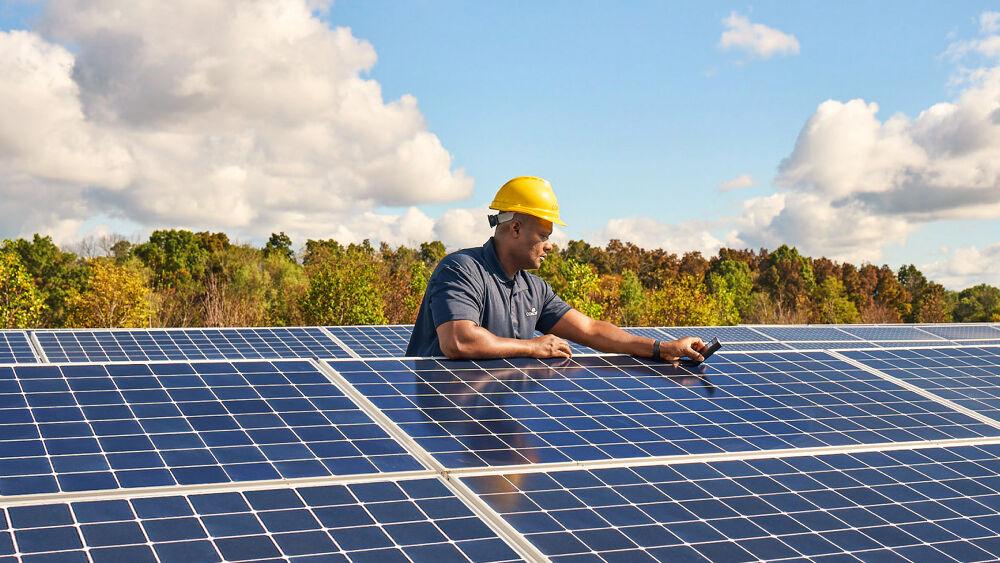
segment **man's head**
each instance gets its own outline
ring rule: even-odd
[[[494,238],[499,251],[507,257],[517,269],[535,269],[539,268],[545,255],[552,250],[553,246],[549,239],[554,229],[553,222],[522,213],[514,213],[509,219],[500,223],[496,227]]]
[[[490,225],[496,227],[495,238],[498,252],[502,254],[507,268],[513,267],[517,269],[535,269],[539,267],[543,258],[554,246],[548,241],[555,224],[564,225],[559,214],[559,207],[551,183],[541,178],[530,176],[521,176],[509,180],[498,191],[489,207],[501,213],[490,216]]]

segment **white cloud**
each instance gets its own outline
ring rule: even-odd
[[[604,228],[588,238],[598,244],[603,245],[613,239],[628,241],[644,248],[659,248],[671,252],[681,254],[692,251],[700,251],[706,254],[712,254],[726,244],[712,232],[719,226],[713,223],[698,221],[689,221],[676,224],[670,224],[649,217],[612,218]]]
[[[1000,12],[986,11],[981,14],[979,20],[979,37],[954,42],[949,45],[944,54],[949,57],[956,60],[971,55],[977,55],[991,59],[1000,58]]]
[[[778,210],[768,222],[744,221],[738,238],[748,245],[788,243],[797,245],[807,253],[857,260],[877,260],[886,244],[903,242],[907,234],[922,223],[946,219],[1000,218],[1000,98],[1000,66],[977,73],[975,80],[955,101],[935,104],[912,119],[899,114],[882,121],[877,117],[878,105],[860,100],[823,102],[804,126],[789,157],[782,162],[775,182],[784,197]],[[776,204],[772,199],[768,205],[773,213]]]
[[[719,184],[719,190],[722,192],[727,192],[746,188],[754,186],[755,182],[753,178],[748,174],[743,174],[725,181]]]
[[[365,77],[377,59],[373,47],[344,28],[331,29],[311,13],[329,3],[303,0],[132,2],[125,0],[51,0],[38,32],[0,32],[0,107],[6,108],[0,127],[0,194],[5,201],[0,215],[0,234],[23,234],[62,228],[99,214],[144,225],[223,229],[235,236],[265,238],[269,232],[283,230],[294,236],[340,236],[347,241],[372,235],[369,227],[393,241],[433,231],[433,221],[414,209],[392,217],[375,214],[376,207],[455,201],[470,196],[473,184],[427,127],[412,95],[385,102],[378,82]]]
[[[800,47],[799,42],[795,36],[765,25],[752,22],[746,17],[733,12],[722,21],[725,28],[720,38],[719,45],[723,50],[738,49],[758,58],[767,59],[778,54],[785,55],[798,54]]]
[[[974,246],[955,249],[950,256],[943,260],[922,265],[921,269],[929,278],[953,290],[960,290],[974,285],[986,283],[995,286],[1000,286],[1000,243],[995,243],[981,249]]]

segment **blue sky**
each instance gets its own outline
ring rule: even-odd
[[[995,2],[785,2],[668,4],[661,2],[515,2],[339,0],[318,15],[329,28],[349,27],[354,39],[371,45],[378,61],[358,74],[378,82],[387,105],[412,94],[428,131],[451,157],[450,170],[464,169],[467,179],[449,175],[447,195],[412,198],[405,186],[393,194],[371,197],[365,210],[397,230],[364,232],[364,222],[341,235],[406,240],[402,234],[421,232],[394,219],[415,205],[428,225],[453,208],[483,208],[502,181],[524,173],[550,178],[559,196],[569,237],[599,240],[636,233],[640,244],[666,246],[675,251],[713,248],[712,244],[694,240],[701,228],[719,244],[773,245],[784,242],[847,259],[924,265],[956,284],[982,280],[990,272],[958,271],[956,248],[975,248],[979,257],[1000,255],[999,217],[969,209],[929,219],[888,211],[885,238],[880,240],[877,212],[843,215],[844,201],[825,194],[823,220],[799,210],[800,219],[775,220],[757,236],[746,223],[745,205],[780,192],[828,193],[839,189],[811,172],[797,178],[804,187],[789,188],[778,167],[796,151],[800,134],[825,100],[876,102],[881,125],[899,112],[911,120],[939,102],[955,102],[976,85],[959,79],[964,68],[996,69],[997,61],[987,56],[945,56],[956,43],[994,34],[982,18]],[[159,214],[135,202],[148,194],[102,206],[129,191],[114,187],[109,196],[88,199],[86,216],[73,218],[87,227],[124,231],[183,225],[241,230],[237,221],[213,223],[211,213]],[[11,2],[0,8],[0,29],[33,31],[77,56],[77,69],[94,62],[86,53],[99,51],[88,31],[48,14],[47,26],[37,25],[47,3]],[[797,41],[797,51],[761,56],[742,48],[721,48],[720,39],[732,15]],[[832,233],[856,229],[865,235],[831,242],[802,230],[813,219]],[[94,84],[80,83],[85,119],[98,114],[89,104],[119,96],[87,96]],[[752,187],[722,192],[719,184],[745,174],[754,179]],[[830,155],[801,152],[791,160],[808,168]],[[98,15],[121,3],[114,0],[81,2]],[[137,17],[133,34],[155,44],[156,40]],[[192,176],[225,168],[217,162],[205,169],[191,162]],[[852,122],[840,112],[834,121],[849,128]],[[256,241],[264,230],[247,229],[246,237]],[[306,50],[297,64],[304,67],[313,63]],[[1000,193],[1000,183],[987,181],[985,189]],[[124,145],[131,155],[137,154],[134,138]],[[281,224],[300,213],[267,220]],[[850,189],[867,191],[866,180]],[[644,237],[646,225],[658,234]],[[982,150],[998,150],[989,140]],[[919,125],[907,137],[919,137]],[[435,225],[435,236],[448,230]],[[652,223],[626,223],[639,218]]]
[[[991,2],[838,2],[691,3],[681,6],[655,2],[606,3],[602,2],[407,2],[340,0],[326,18],[334,25],[345,25],[377,47],[380,59],[373,72],[390,99],[409,92],[417,97],[432,129],[477,181],[474,203],[487,204],[495,186],[522,171],[546,176],[556,184],[572,237],[600,228],[609,217],[635,215],[659,208],[657,216],[668,222],[735,212],[746,195],[768,193],[780,160],[790,154],[800,129],[822,100],[860,98],[878,103],[883,119],[899,112],[912,115],[955,94],[947,85],[956,66],[941,56],[955,36],[974,35],[979,14],[996,5]],[[798,37],[801,54],[760,61],[718,48],[723,19],[734,11]],[[893,263],[922,262],[940,246],[979,244],[1000,240],[1000,222],[982,220],[971,233],[947,223],[922,227],[905,245],[893,245],[884,258]],[[718,183],[745,173],[758,180],[757,186],[744,191],[717,193]]]

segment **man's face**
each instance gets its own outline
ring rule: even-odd
[[[535,269],[539,268],[546,254],[553,249],[553,244],[548,240],[553,231],[553,223],[531,216],[524,216],[522,223],[522,235],[521,239],[524,250],[525,263],[522,269]]]

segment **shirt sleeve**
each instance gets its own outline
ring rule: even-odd
[[[536,326],[536,330],[547,334],[551,329],[572,307],[558,296],[554,292],[549,284],[539,278],[539,280],[543,285],[541,293],[543,303]]]
[[[457,320],[470,320],[480,325],[485,304],[485,288],[480,277],[457,261],[442,265],[429,282],[427,290],[432,320],[435,328],[446,322]]]

